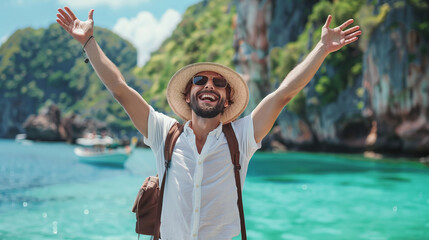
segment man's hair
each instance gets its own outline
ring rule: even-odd
[[[234,88],[233,90],[229,84],[227,84],[226,89],[226,98],[228,102],[229,105],[231,105],[235,102],[232,99],[232,97],[234,93]],[[185,100],[189,93],[190,95],[191,88],[193,84],[193,83],[192,79],[190,79],[187,84],[183,92],[182,93],[184,97]]]

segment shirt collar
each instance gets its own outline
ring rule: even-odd
[[[222,132],[222,122],[220,122],[218,126],[213,130],[209,133],[209,137],[211,135],[216,137],[218,140]],[[189,134],[194,134],[193,129],[189,127],[191,121],[190,120],[186,122],[184,126],[184,133],[187,135],[185,136],[189,136]]]

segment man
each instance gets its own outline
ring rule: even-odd
[[[284,106],[310,81],[328,54],[356,41],[361,33],[358,26],[345,30],[354,20],[350,19],[337,28],[329,29],[332,17],[328,16],[322,31],[321,39],[305,60],[288,74],[277,90],[265,97],[249,116],[236,120],[248,105],[248,87],[240,75],[227,67],[213,63],[196,63],[180,69],[171,79],[167,88],[167,99],[174,112],[186,121],[184,129],[176,144],[167,178],[161,221],[161,235],[163,239],[230,239],[240,234],[240,224],[237,206],[237,195],[233,168],[226,139],[222,132],[222,125],[231,122],[239,144],[241,169],[240,174],[243,185],[250,158],[260,146],[261,140],[267,135]],[[65,11],[60,8],[57,21],[69,34],[81,43],[93,67],[101,80],[126,111],[136,127],[145,137],[145,141],[152,149],[156,157],[158,173],[161,179],[164,171],[164,143],[168,130],[177,121],[157,112],[134,90],[129,87],[116,66],[106,57],[93,36],[93,10],[89,11],[88,20],[84,22],[80,21],[69,8],[65,6]]]

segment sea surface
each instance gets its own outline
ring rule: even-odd
[[[297,240],[368,239],[429,240],[429,168],[419,163],[399,160],[370,160],[358,155],[348,155],[301,153],[256,153],[250,164],[244,188],[244,204],[248,239],[284,239]],[[150,149],[136,149],[126,163],[124,168],[91,165],[79,162],[73,152],[74,146],[62,143],[37,143],[31,142],[17,143],[12,140],[0,139],[0,239],[23,240],[53,239],[112,240],[138,239],[134,231],[135,223],[135,215],[130,211],[138,190],[146,176],[155,174],[154,157]]]

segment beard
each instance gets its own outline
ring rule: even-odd
[[[198,104],[197,98],[195,97],[199,94],[196,94],[191,96],[191,100],[190,105],[191,109],[195,112],[197,116],[204,118],[211,118],[215,117],[219,114],[221,114],[224,112],[225,106],[224,108],[225,99],[220,99],[216,105],[214,106],[207,104],[203,104],[205,105],[201,108]]]

